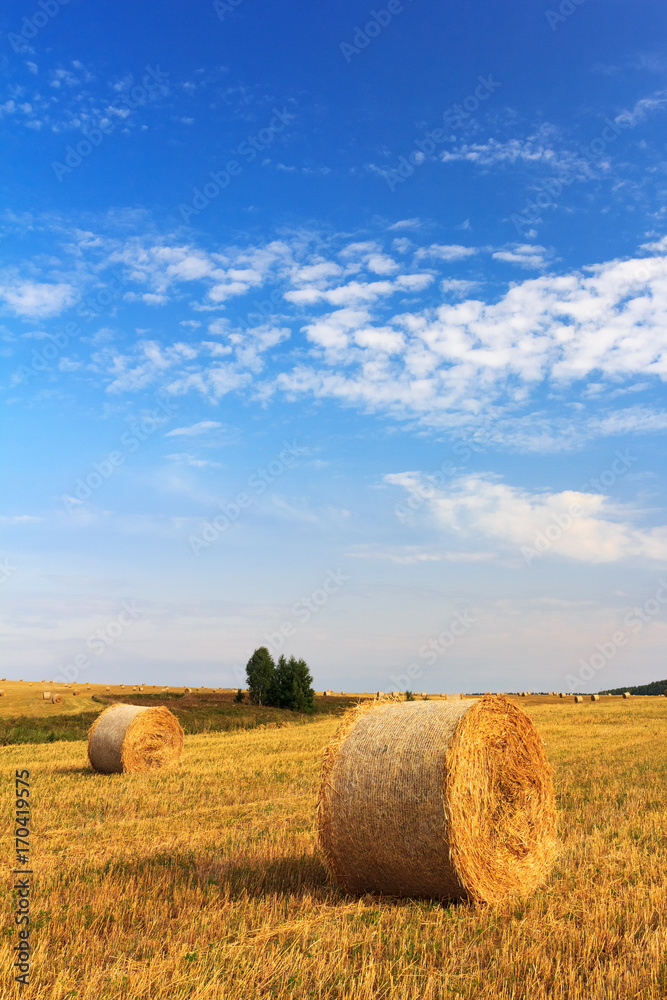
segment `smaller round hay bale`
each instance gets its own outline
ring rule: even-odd
[[[32,682],[29,682],[29,686],[33,686]]]
[[[597,694],[593,694],[589,697],[592,702],[596,702],[600,700],[600,696]]]
[[[623,695],[623,699],[629,699],[631,696],[630,692],[624,692]]]
[[[52,695],[51,691],[43,691],[42,695],[44,701],[51,701]]]
[[[60,694],[54,694],[51,699],[52,704],[62,704],[63,700],[63,696]]]
[[[563,699],[565,698],[565,694],[561,692],[560,694],[559,692],[559,698]]]
[[[0,689],[0,697],[2,697],[6,696],[6,692],[4,689]]]
[[[101,773],[136,773],[163,767],[176,763],[183,749],[183,731],[176,717],[165,707],[152,708],[121,704],[114,704],[102,712],[89,731],[88,740],[88,755],[92,768]]]
[[[77,696],[79,696],[80,692],[76,689],[72,691],[72,695],[76,697]]]
[[[583,696],[577,695],[574,698],[574,702],[577,703],[582,703],[584,699],[583,700]]]

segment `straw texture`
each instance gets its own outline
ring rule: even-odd
[[[552,775],[539,735],[527,715],[502,696],[487,696],[482,699],[459,702],[367,702],[347,712],[332,743],[325,749],[317,816],[319,846],[332,876],[347,892],[450,899],[468,898],[489,903],[512,893],[528,894],[545,880],[556,853],[555,812]]]
[[[177,761],[182,751],[183,743],[183,731],[176,717],[165,707],[150,708],[123,704],[115,704],[106,709],[91,726],[88,738],[88,757],[93,768],[102,773],[141,772],[170,765]]]

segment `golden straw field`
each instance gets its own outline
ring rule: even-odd
[[[4,869],[3,998],[102,1000],[161,998],[168,1000],[236,1000],[243,997],[432,1000],[436,998],[594,1000],[667,998],[667,699],[606,697],[597,703],[531,697],[515,701],[536,722],[555,772],[561,851],[548,883],[529,898],[490,906],[348,896],[330,885],[314,845],[314,822],[321,754],[339,724],[333,719],[264,730],[186,736],[181,760],[172,770],[104,776],[90,770],[84,741],[2,747]],[[19,992],[10,972],[16,936],[9,917],[14,906],[11,889],[13,780],[15,768],[31,770],[33,883],[31,984]]]

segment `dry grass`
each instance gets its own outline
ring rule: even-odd
[[[663,1000],[667,993],[666,758],[667,700],[635,697],[630,702],[608,697],[597,704],[521,704],[535,721],[554,769],[562,852],[548,884],[528,899],[489,907],[406,900],[351,899],[330,885],[314,849],[314,810],[321,752],[337,728],[337,720],[262,732],[186,737],[183,756],[174,770],[102,777],[89,770],[85,742],[3,747],[3,844],[9,845],[13,769],[30,767],[34,791],[33,984],[20,994],[23,1000],[159,1000],[253,1000],[264,997],[357,1000],[443,1000],[454,997],[475,1000]],[[7,972],[15,936],[6,918],[2,949],[4,998],[19,998]],[[6,849],[3,855],[2,905],[7,916],[12,908]]]

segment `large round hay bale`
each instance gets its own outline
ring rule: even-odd
[[[42,696],[44,701],[51,701],[52,695],[53,694],[49,691],[43,691]]]
[[[552,774],[539,734],[528,716],[504,697],[493,696],[457,703],[422,701],[409,703],[367,702],[347,712],[333,741],[325,748],[317,815],[319,845],[331,875],[348,892],[454,899],[467,898],[490,902],[512,893],[527,894],[544,881],[556,854],[556,820]]]
[[[119,703],[107,708],[92,725],[88,735],[88,754],[90,762],[94,769],[102,773],[141,772],[170,765],[177,761],[182,751],[183,743],[183,731],[176,717],[165,707],[143,707]]]
[[[62,704],[63,700],[63,696],[60,694],[53,694],[51,698],[51,703],[54,704],[59,705],[57,704]]]
[[[4,689],[0,689],[0,697],[2,697],[6,696],[6,692]]]
[[[629,699],[631,696],[630,692],[624,692],[623,694],[623,698],[625,699]]]
[[[575,703],[583,703],[584,698],[580,695],[575,695],[574,700]]]
[[[589,697],[592,702],[596,702],[600,700],[600,698],[599,694],[593,694]]]

